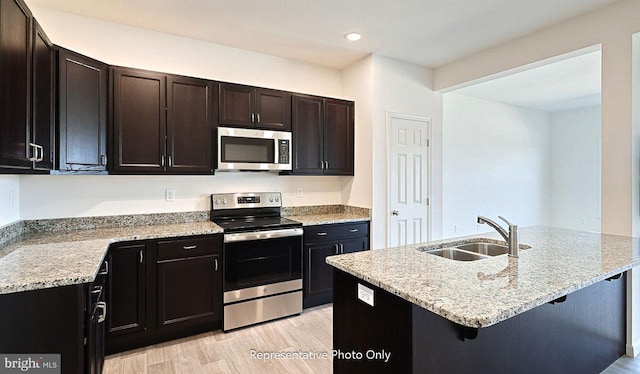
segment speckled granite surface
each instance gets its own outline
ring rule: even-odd
[[[100,265],[107,251],[109,244],[122,241],[139,240],[222,233],[222,228],[209,221],[200,222],[159,225],[147,225],[87,230],[57,231],[50,231],[24,234],[0,246],[0,294],[90,282],[94,280]]]
[[[0,228],[0,294],[74,284],[79,284],[93,281],[110,244],[115,242],[222,233],[222,229],[209,220],[210,211],[187,212],[53,219],[21,221]],[[369,219],[369,210],[339,205],[329,206],[283,208],[283,215],[293,212],[303,224],[333,223]]]
[[[452,240],[354,253],[327,257],[327,263],[456,323],[471,327],[487,327],[624,271],[640,264],[640,238],[598,234],[538,226],[519,228],[520,243],[530,245],[531,249],[521,250],[519,258],[511,258],[505,255],[469,262],[450,260],[421,251],[448,245]],[[477,237],[497,239],[497,234],[489,233]],[[465,237],[455,242],[469,242],[473,237]]]
[[[283,208],[282,215],[302,223],[305,226],[349,222],[366,221],[370,220],[370,209],[356,207],[337,205],[329,206],[313,206],[301,207]]]

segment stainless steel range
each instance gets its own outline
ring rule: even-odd
[[[224,306],[223,329],[225,331],[302,312],[302,224],[280,216],[282,202],[280,193],[268,193],[249,193],[215,194],[211,195],[212,204],[211,219],[224,229],[223,260],[223,272]]]

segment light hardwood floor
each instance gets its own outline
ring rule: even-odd
[[[332,373],[331,351],[332,347],[332,305],[323,306],[307,309],[300,315],[226,333],[219,331],[202,334],[108,356],[105,361],[103,374],[134,374],[155,373],[162,374],[203,373],[257,373],[261,374],[282,373]],[[311,352],[317,354],[326,353],[329,358],[323,359],[302,358],[260,360],[251,356],[252,349],[258,352]],[[640,374],[640,357],[636,358],[622,357],[603,372],[605,374]]]

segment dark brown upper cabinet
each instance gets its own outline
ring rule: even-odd
[[[105,172],[107,165],[107,106],[108,84],[108,65],[98,61],[65,49],[60,49],[58,54],[58,169],[62,172]]]
[[[1,0],[0,5],[0,168],[3,172],[31,172],[35,170],[49,170],[53,165],[51,127],[53,123],[53,48],[47,37],[35,21],[26,5],[20,0]]]
[[[54,169],[54,155],[55,91],[55,48],[46,35],[36,20],[34,18],[33,23],[33,94],[32,124],[30,138],[36,153],[33,167],[35,169],[48,171]]]
[[[161,174],[169,173],[178,174],[213,174],[212,162],[213,120],[213,82],[192,78],[172,76],[164,74],[128,68],[112,68],[112,139],[113,149],[111,171],[115,173],[128,174],[142,174],[146,173]]]
[[[227,83],[221,83],[219,86],[219,114],[218,123],[223,126],[257,128],[286,131],[291,131],[289,95],[287,92],[281,91]]]
[[[353,175],[354,171],[354,102],[306,95],[292,95],[293,166],[291,174],[298,175]]]

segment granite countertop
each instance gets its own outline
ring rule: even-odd
[[[303,215],[288,216],[287,218],[300,222],[305,226],[328,224],[343,223],[351,222],[368,221],[370,220],[370,216],[366,214],[347,212],[342,212],[338,213],[317,214]]]
[[[94,280],[110,244],[115,242],[222,233],[222,229],[211,221],[174,224],[164,224],[82,230],[41,232],[24,234],[0,246],[0,294],[76,284],[88,283]]]
[[[209,211],[191,212],[72,218],[38,220],[19,222],[9,227],[0,228],[0,294],[18,292],[53,287],[93,282],[111,243],[130,241],[223,233],[223,229],[209,220]],[[325,224],[369,220],[370,213],[369,209],[337,205],[283,208],[289,218],[296,220],[306,225]]]
[[[519,258],[513,258],[503,255],[476,261],[455,261],[422,252],[428,249],[445,247],[479,238],[489,238],[495,240],[499,237],[495,232],[469,237],[327,257],[327,263],[419,306],[461,325],[476,328],[488,327],[538,306],[625,271],[640,264],[640,238],[600,234],[546,227],[535,226],[519,228],[520,243],[532,247],[519,252]]]

